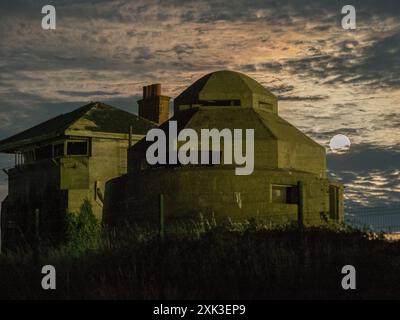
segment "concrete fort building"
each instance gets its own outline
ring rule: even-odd
[[[200,165],[149,165],[146,158],[146,151],[153,142],[143,139],[128,150],[128,173],[107,183],[106,190],[105,219],[110,222],[128,218],[134,221],[157,222],[159,211],[159,194],[163,194],[165,201],[165,219],[170,220],[203,217],[209,218],[238,220],[249,219],[261,219],[276,222],[285,222],[296,221],[300,210],[305,224],[319,224],[329,219],[339,221],[343,220],[343,189],[341,185],[328,180],[326,176],[326,154],[325,149],[278,115],[278,105],[277,98],[260,84],[244,74],[228,71],[217,71],[204,76],[191,85],[174,99],[174,116],[160,126],[168,138],[170,121],[176,121],[178,129],[190,128],[196,131],[197,135],[201,136],[201,129],[249,129],[254,129],[254,172],[249,175],[235,175],[235,164]],[[224,151],[224,142],[221,138],[221,145],[216,151],[211,148],[205,150],[200,141],[197,149],[199,153],[207,152],[211,153]]]
[[[86,198],[90,201],[97,217],[111,223],[127,219],[137,222],[157,222],[159,215],[159,194],[165,195],[165,220],[205,217],[210,218],[240,220],[253,218],[281,222],[295,221],[301,211],[304,223],[317,224],[329,219],[343,220],[343,190],[341,185],[326,179],[326,160],[325,149],[279,116],[277,98],[260,84],[246,75],[229,71],[218,71],[204,76],[191,85],[174,99],[174,116],[169,120],[169,97],[162,95],[160,84],[143,87],[143,99],[139,100],[139,116],[102,103],[91,103],[71,112],[54,118],[0,142],[0,152],[15,154],[15,166],[6,170],[9,184],[9,193],[2,203],[1,226],[3,244],[22,234],[34,231],[36,212],[40,213],[39,222],[41,237],[60,234],[63,220],[67,212],[76,212]],[[177,131],[191,127],[200,137],[202,129],[232,129],[254,129],[254,171],[249,175],[234,175],[237,164],[181,165],[177,164],[149,165],[146,158],[146,150],[152,142],[146,141],[145,136],[150,129],[160,127],[168,138],[170,121],[177,122]],[[218,148],[206,148],[200,143],[196,148],[199,153],[220,153],[224,148],[224,138]]]
[[[3,170],[8,174],[8,195],[2,203],[1,220],[2,242],[4,246],[24,234],[24,238],[32,234],[35,221],[35,210],[39,211],[39,223],[41,236],[55,239],[61,234],[62,226],[66,213],[78,211],[84,200],[88,199],[91,203],[96,216],[102,218],[105,184],[111,179],[127,173],[127,147],[142,139],[148,130],[158,125],[135,115],[102,103],[93,102],[74,111],[54,118],[0,142],[0,152],[15,154],[15,167]],[[129,136],[130,127],[132,134]]]

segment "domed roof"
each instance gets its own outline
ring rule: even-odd
[[[276,97],[268,90],[255,80],[241,73],[227,70],[223,70],[210,73],[204,76],[192,84],[177,97],[174,102],[176,111],[180,109],[179,106],[233,106],[252,107],[257,108],[262,103],[270,106],[271,111],[276,111]]]

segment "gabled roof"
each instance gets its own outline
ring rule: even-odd
[[[98,102],[92,102],[71,112],[58,116],[8,138],[0,141],[0,152],[11,152],[16,150],[21,146],[65,135],[67,131],[78,135],[80,131],[89,131],[96,132],[128,134],[130,125],[133,129],[133,134],[141,135],[145,135],[148,130],[157,126],[155,123],[128,112],[106,104]]]

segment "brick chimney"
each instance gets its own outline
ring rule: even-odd
[[[143,117],[156,123],[161,124],[169,119],[169,105],[170,97],[161,95],[161,84],[151,84],[153,85],[143,86],[143,95],[142,99],[138,101],[139,109],[139,116]]]

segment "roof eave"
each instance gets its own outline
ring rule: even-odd
[[[34,144],[54,138],[63,136],[64,133],[51,133],[53,134],[49,134],[33,137],[35,138],[23,139],[7,143],[6,141],[4,142],[0,141],[0,153],[12,153],[19,150],[22,147]],[[7,139],[5,140],[7,140],[13,138],[11,137]]]
[[[129,139],[129,133],[125,133],[105,132],[101,131],[81,130],[71,130],[69,129],[65,131],[65,136],[85,137],[98,138],[120,139],[126,140]],[[134,140],[143,138],[146,134],[139,134],[135,133],[131,135],[131,136]]]

